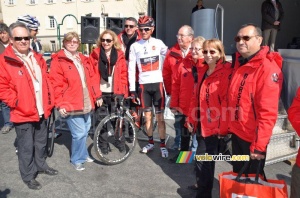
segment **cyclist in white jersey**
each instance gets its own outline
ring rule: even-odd
[[[168,151],[165,144],[166,129],[163,115],[163,111],[165,106],[165,99],[163,86],[162,69],[162,56],[166,55],[168,48],[161,40],[151,37],[152,33],[153,33],[155,24],[153,18],[148,16],[139,17],[138,24],[139,29],[142,39],[132,44],[130,48],[128,73],[129,77],[129,87],[131,95],[135,98],[133,101],[137,103],[141,98],[141,105],[144,110],[146,124],[145,124],[149,140],[147,145],[140,151],[143,153],[147,153],[152,150],[154,147],[153,135],[151,118],[152,114],[151,107],[155,107],[156,118],[158,123],[158,130],[160,137],[161,144],[160,145],[161,154],[163,158],[168,158]],[[135,90],[136,70],[136,64],[139,71],[140,97],[138,95]]]

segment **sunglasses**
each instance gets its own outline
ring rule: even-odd
[[[16,41],[22,41],[24,38],[25,41],[29,41],[30,39],[30,37],[14,37],[12,38]]]
[[[142,32],[144,31],[147,32],[152,29],[150,28],[140,28],[139,31]]]
[[[207,51],[209,50],[203,50],[202,53],[206,55],[206,54],[211,53],[209,54],[213,55],[217,52],[216,51],[212,50]]]
[[[130,28],[131,29],[135,27],[134,25],[125,25],[125,28]]]
[[[112,39],[105,39],[101,38],[101,42],[103,43],[104,42],[111,43],[112,41]]]
[[[241,40],[246,41],[248,41],[252,38],[257,36],[259,35],[254,35],[256,36],[236,36],[234,39],[235,42],[240,42]]]

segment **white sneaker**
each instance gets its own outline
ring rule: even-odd
[[[86,162],[94,162],[94,158],[93,160],[92,158],[88,156],[86,159]]]
[[[149,143],[144,147],[143,148],[141,151],[142,153],[146,153],[145,154],[154,149],[154,144],[151,144]]]
[[[85,170],[84,164],[72,164],[77,171],[81,171]]]
[[[161,154],[163,158],[168,158],[168,151],[166,147],[161,147],[160,150],[161,150]]]

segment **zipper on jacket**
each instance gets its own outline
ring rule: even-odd
[[[251,105],[253,110],[254,116],[255,122],[256,120],[256,113],[254,105],[254,100],[252,92],[250,95],[251,99]],[[255,131],[256,135],[256,139],[255,142],[257,142],[258,138],[258,129],[257,125]]]

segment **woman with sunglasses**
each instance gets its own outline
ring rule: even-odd
[[[96,72],[100,74],[100,81],[98,85],[102,93],[102,97],[103,101],[108,107],[109,113],[111,113],[114,105],[114,101],[115,97],[121,100],[124,96],[128,96],[128,78],[127,67],[125,57],[123,52],[121,48],[121,44],[118,39],[117,35],[111,30],[104,30],[100,35],[97,41],[97,47],[92,52],[90,56],[90,61],[94,68]],[[108,154],[107,132],[106,134],[102,134],[102,139],[99,146],[103,154]],[[116,142],[115,146],[122,152],[125,148],[125,140],[123,137],[120,142]],[[97,112],[106,112],[107,108],[103,107],[97,110]],[[111,128],[109,122],[107,126],[108,132]],[[101,117],[106,115],[97,115],[101,120]]]
[[[217,39],[210,39],[212,40],[207,40],[203,43],[204,67],[206,67],[206,71],[203,76],[198,75],[198,82],[195,88],[190,107],[188,121],[187,125],[190,132],[194,132],[198,128],[201,134],[197,137],[198,143],[197,155],[205,155],[206,152],[209,155],[217,155],[220,139],[227,134],[226,113],[226,99],[230,76],[232,71],[230,62],[226,62],[224,50],[224,47],[221,41]],[[196,161],[195,165],[197,186],[197,197],[212,197],[212,191],[214,178],[215,162],[213,161]]]
[[[95,107],[95,101],[99,107],[101,103],[100,99],[101,93],[97,84],[99,77],[94,71],[88,60],[89,59],[77,51],[79,47],[80,42],[78,34],[75,32],[69,32],[64,36],[63,43],[63,49],[62,49],[52,56],[50,79],[54,89],[55,103],[57,109],[62,117],[66,118],[67,123],[72,135],[71,158],[71,162],[76,170],[81,171],[85,169],[84,164],[86,162],[93,162],[88,153],[86,143],[88,132],[91,126],[91,112]]]

